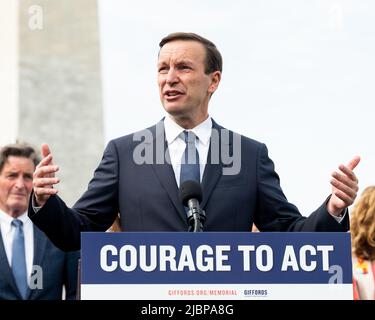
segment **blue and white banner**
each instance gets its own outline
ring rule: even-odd
[[[81,299],[165,300],[170,299],[197,300],[222,299],[226,300],[237,299],[352,299],[352,279],[350,234],[346,233],[222,233],[218,232],[196,233],[171,232],[165,233],[153,232],[95,233],[87,232],[82,235]]]

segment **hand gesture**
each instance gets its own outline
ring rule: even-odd
[[[38,206],[42,206],[46,203],[50,196],[58,193],[58,190],[53,188],[53,185],[59,183],[59,179],[55,177],[55,172],[59,171],[59,167],[53,164],[51,151],[47,144],[42,144],[41,148],[42,158],[40,162],[37,166],[33,176],[33,188],[37,207]]]
[[[333,172],[332,175],[333,179],[331,180],[332,190],[332,195],[327,205],[327,209],[329,213],[336,216],[340,215],[345,208],[353,204],[358,192],[358,180],[356,176],[353,171],[360,161],[360,157],[356,156],[349,162],[347,166],[342,164],[339,166],[340,172]]]

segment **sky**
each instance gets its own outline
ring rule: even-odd
[[[375,97],[374,93],[375,77],[375,37],[375,1],[287,0],[232,1],[224,0],[192,0],[180,2],[167,0],[151,1],[142,0],[134,1],[99,0],[99,13],[105,137],[106,141],[151,126],[165,115],[158,96],[156,66],[159,41],[167,34],[178,31],[196,32],[214,42],[222,54],[224,62],[222,80],[210,103],[209,113],[219,124],[236,132],[265,143],[281,180],[281,185],[289,201],[297,205],[303,215],[308,215],[319,207],[331,192],[330,181],[332,172],[342,163],[346,164],[354,155],[360,155],[362,159],[356,170],[360,183],[360,193],[366,186],[375,184],[375,146],[374,141]]]

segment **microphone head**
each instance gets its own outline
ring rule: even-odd
[[[188,206],[187,204],[190,199],[195,199],[200,203],[202,199],[202,190],[201,185],[197,181],[191,180],[186,180],[188,181],[184,181],[180,187],[179,192],[179,198],[183,205],[187,207]]]

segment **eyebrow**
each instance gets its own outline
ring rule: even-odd
[[[180,59],[182,60],[177,60],[176,64],[193,64],[193,61],[192,61],[188,59]]]
[[[11,175],[16,174],[18,175],[20,172],[21,171],[16,171],[12,170],[10,171],[5,171],[5,174]],[[23,175],[32,176],[33,174],[34,173],[28,172],[24,172]]]
[[[10,170],[9,171],[5,171],[5,173],[10,174],[18,174],[19,172],[20,171]]]
[[[195,63],[191,60],[187,59],[180,59],[182,60],[178,60],[173,64],[177,65],[181,65],[185,64],[189,65],[193,65]],[[157,64],[159,67],[165,65],[169,65],[168,63],[164,61],[161,61]]]

